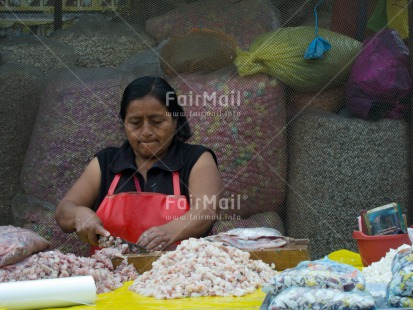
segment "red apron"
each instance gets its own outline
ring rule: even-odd
[[[96,213],[100,218],[105,229],[107,230],[114,236],[120,237],[129,241],[136,243],[143,232],[154,226],[159,226],[178,218],[184,214],[190,209],[189,204],[185,196],[180,196],[179,175],[179,171],[174,171],[172,176],[173,180],[174,195],[167,195],[159,193],[147,192],[142,192],[136,176],[134,176],[135,185],[137,192],[126,192],[117,194],[113,194],[122,174],[116,174],[110,186],[108,193],[100,205]],[[98,247],[92,247],[92,253],[98,249]]]

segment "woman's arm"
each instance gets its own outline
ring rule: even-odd
[[[99,218],[91,208],[97,199],[100,185],[101,175],[100,166],[96,157],[89,164],[76,182],[60,202],[57,207],[55,216],[58,224],[64,232],[76,232],[82,240],[91,244],[97,245],[97,234],[101,235],[110,236],[109,232],[103,228],[102,224]]]
[[[189,187],[191,209],[181,217],[161,226],[153,227],[147,230],[139,239],[137,243],[151,250],[164,248],[177,241],[193,237],[200,237],[206,233],[216,219],[217,209],[223,188],[222,180],[216,164],[213,157],[210,152],[205,152],[200,157],[191,170],[189,178],[188,189]]]

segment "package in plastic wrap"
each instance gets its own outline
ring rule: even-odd
[[[408,248],[400,249],[395,255],[393,260],[391,264],[391,270],[393,274],[397,272],[399,270],[404,266],[413,262],[413,247]]]
[[[399,251],[395,256],[392,262],[391,266],[392,274],[392,278],[388,286],[387,291],[387,301],[389,305],[396,307],[413,307],[413,248],[407,248]]]
[[[372,309],[376,309],[375,302],[371,294],[365,291],[358,291],[344,292],[340,290],[334,289],[299,287],[290,287],[289,289],[285,290],[276,296],[268,296],[261,307],[261,310],[267,309],[269,310],[292,309],[338,309],[361,309],[365,310]]]
[[[406,297],[389,294],[387,299],[387,303],[389,306],[396,307],[409,308],[410,310],[413,306],[413,298],[411,297]]]
[[[265,285],[263,289],[264,292],[275,295],[288,288],[294,286],[302,287],[325,288],[337,289],[346,292],[355,290],[364,291],[365,289],[365,279],[361,271],[352,266],[335,262],[327,258],[313,261],[304,261],[300,263],[294,268],[287,269],[273,277],[269,284]]]
[[[36,232],[18,227],[10,226],[0,226],[0,267],[3,266],[16,263],[22,260],[33,253],[35,253],[46,249],[50,247],[50,243],[45,239],[36,233]]]

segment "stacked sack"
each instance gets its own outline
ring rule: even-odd
[[[17,63],[7,63],[0,66],[0,145],[0,213],[0,225],[10,224],[13,222],[11,210],[12,198],[20,189],[20,185],[19,178],[32,131],[41,99],[41,93],[45,80],[43,73],[35,67],[27,64]]]
[[[55,40],[62,42],[73,48],[75,57],[76,66],[83,67],[115,67],[136,53],[147,49],[155,45],[154,40],[142,29],[138,26],[133,24],[128,24],[107,20],[107,18],[99,15],[90,15],[80,17],[70,28],[54,31],[51,36]]]
[[[409,213],[410,186],[409,163],[408,123],[402,121],[385,119],[374,122],[369,122],[359,119],[342,117],[342,116],[317,110],[308,109],[289,124],[289,138],[288,149],[289,159],[288,182],[286,224],[288,236],[295,238],[309,238],[312,259],[319,259],[332,252],[344,248],[357,251],[357,246],[349,232],[354,230],[355,219],[361,209],[369,209],[371,205],[379,205],[383,201],[388,201],[390,197],[401,204],[404,213]]]
[[[264,74],[259,74],[247,77],[242,77],[231,71],[224,70],[205,74],[183,74],[178,77],[170,78],[169,82],[177,90],[178,98],[184,109],[193,133],[190,143],[206,145],[216,153],[219,162],[219,166],[224,183],[223,202],[229,202],[219,205],[222,214],[231,215],[235,214],[244,218],[260,212],[275,212],[280,211],[285,198],[286,158],[285,109],[284,86],[276,80]],[[273,223],[269,226],[281,230]]]
[[[400,250],[395,256],[391,264],[392,278],[388,286],[387,293],[387,301],[390,306],[394,307],[398,307],[409,308],[413,307],[413,248],[409,248]]]
[[[15,37],[9,37],[0,39],[0,52],[4,63],[17,63],[30,65],[36,67],[44,73],[48,73],[54,69],[71,67],[75,65],[75,50],[70,46],[57,40],[40,36],[28,35],[27,36]]]
[[[65,70],[60,70],[53,72],[45,88],[37,116],[35,126],[25,158],[21,174],[21,182],[25,194],[16,196],[13,202],[13,214],[17,223],[22,227],[36,231],[52,243],[52,248],[60,250],[65,253],[73,253],[80,256],[84,256],[88,254],[87,244],[80,240],[75,233],[69,234],[63,233],[57,225],[54,216],[55,207],[75,182],[96,152],[105,147],[121,145],[126,138],[118,115],[119,105],[123,90],[133,78],[128,74],[113,68],[76,68],[70,72]]]
[[[280,19],[278,9],[268,0],[230,0],[226,1],[216,0],[198,0],[147,20],[145,24],[145,29],[148,34],[155,38],[158,42],[171,37],[184,34],[195,28],[205,28],[222,31],[235,37],[239,46],[245,48],[259,35],[268,31],[274,30],[280,28]]]
[[[270,283],[264,286],[263,290],[267,295],[261,307],[261,310],[267,309],[271,310],[276,309],[375,309],[375,303],[372,296],[365,289],[365,279],[361,272],[352,266],[338,263],[325,258],[324,259],[312,261],[304,261],[298,264],[295,268],[287,269],[273,277]]]

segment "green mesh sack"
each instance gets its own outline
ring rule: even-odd
[[[267,73],[272,76],[277,78],[287,85],[297,90],[304,91],[316,91],[328,86],[339,85],[346,81],[353,62],[355,58],[361,50],[362,46],[360,42],[344,35],[324,29],[319,29],[319,35],[329,42],[332,46],[331,50],[326,53],[323,58],[306,60],[304,54],[307,47],[314,38],[314,27],[304,26],[300,27],[293,27],[281,28],[272,32],[268,32],[257,37],[250,46],[249,51],[244,51],[237,47],[235,63],[241,76],[251,75],[257,73]]]

